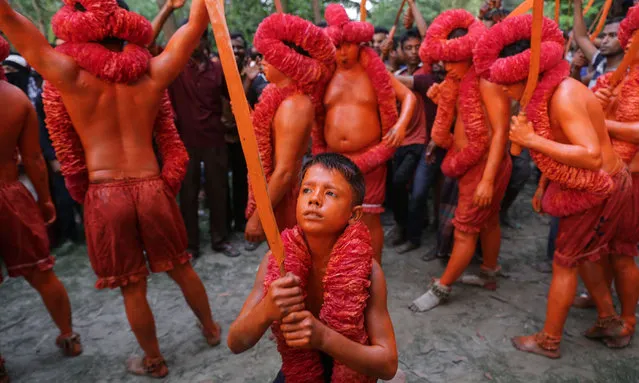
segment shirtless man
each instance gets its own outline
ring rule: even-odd
[[[544,18],[542,31],[541,78],[526,109],[527,118],[514,117],[510,132],[511,141],[529,149],[544,178],[534,201],[534,209],[561,217],[553,262],[553,276],[549,292],[545,326],[541,332],[531,336],[513,338],[512,342],[517,349],[553,358],[560,358],[559,348],[564,325],[576,292],[578,271],[581,275],[597,306],[599,317],[595,326],[586,332],[586,336],[593,338],[604,338],[614,343],[629,335],[615,311],[609,288],[598,260],[607,253],[608,246],[615,238],[621,213],[629,201],[631,186],[630,174],[620,158],[613,149],[605,124],[604,114],[597,99],[583,84],[569,77],[570,66],[563,58],[565,41],[562,33],[553,21]],[[494,26],[481,37],[475,48],[474,61],[478,71],[492,82],[502,85],[511,99],[520,100],[525,88],[529,65],[529,53],[532,19],[531,14],[512,18]],[[616,273],[616,277],[625,280],[628,276]]]
[[[321,107],[322,96],[334,65],[334,49],[330,41],[321,29],[307,21],[295,16],[282,14],[275,14],[268,17],[259,25],[254,40],[255,46],[264,56],[262,63],[266,77],[271,84],[265,88],[256,107],[252,117],[262,164],[267,181],[267,188],[280,231],[292,227],[296,224],[295,213],[295,197],[297,193],[297,177],[302,164],[302,159],[308,148],[311,131],[315,121],[316,113]],[[266,238],[257,213],[255,199],[250,191],[246,214],[248,220],[245,231],[245,238],[251,242],[261,242]]]
[[[461,281],[479,285],[492,290],[496,289],[496,278],[499,271],[498,260],[501,238],[499,218],[500,205],[509,181],[512,166],[510,158],[506,153],[507,133],[510,114],[510,103],[500,87],[480,78],[472,63],[472,48],[485,29],[484,25],[466,10],[449,10],[437,17],[429,28],[420,51],[425,68],[429,69],[434,62],[443,61],[447,74],[445,81],[428,89],[429,97],[439,104],[431,135],[435,144],[448,150],[441,168],[445,176],[459,179],[459,199],[453,222],[455,228],[452,255],[442,277],[432,283],[428,291],[413,302],[411,309],[415,311],[431,310],[449,297],[452,284],[459,278],[470,263],[475,252],[478,239],[481,239],[483,261],[479,277],[466,276]],[[449,131],[454,123],[453,134]]]
[[[56,340],[57,346],[61,348],[66,356],[78,356],[82,351],[79,334],[73,333],[71,307],[66,290],[53,271],[54,259],[49,253],[49,246],[47,232],[45,226],[54,222],[56,213],[49,191],[46,165],[42,156],[38,135],[39,127],[35,110],[24,92],[7,82],[2,67],[0,67],[0,225],[0,259],[5,265],[10,277],[24,277],[27,281],[40,295],[49,313],[61,333]],[[19,153],[25,170],[36,190],[38,197],[37,204],[29,192],[18,180],[17,156]],[[0,37],[0,62],[8,56],[9,44]],[[4,383],[10,381],[1,356],[0,357],[0,382]],[[0,284],[3,276],[0,272]]]
[[[152,59],[144,47],[152,38],[151,24],[142,17],[125,9],[126,5],[113,0],[83,1],[63,7],[51,20],[56,36],[67,42],[54,50],[34,25],[13,10],[6,0],[0,0],[0,28],[24,57],[47,81],[44,100],[47,116],[47,125],[72,197],[85,203],[85,218],[89,258],[98,277],[96,288],[120,287],[130,325],[146,356],[129,360],[129,371],[161,378],[169,373],[159,348],[153,316],[146,298],[148,263],[152,272],[166,272],[180,287],[188,303],[203,326],[203,333],[211,346],[219,343],[220,328],[213,321],[205,289],[189,262],[184,225],[175,200],[188,158],[174,126],[166,89],[184,67],[208,23],[208,16],[201,0],[194,1],[189,22],[175,34],[162,54]],[[164,163],[161,170],[153,148],[154,136]]]
[[[329,26],[326,30],[336,48],[337,68],[326,90],[324,101],[326,112],[325,124],[314,129],[313,142],[313,154],[329,151],[345,155],[355,162],[364,174],[366,182],[366,196],[363,207],[364,211],[363,221],[369,229],[371,233],[376,260],[381,263],[381,255],[383,244],[383,234],[380,217],[385,196],[386,163],[393,155],[395,150],[402,142],[416,103],[415,95],[387,72],[384,64],[374,50],[361,44],[371,41],[375,28],[368,23],[350,21],[342,5],[332,4],[326,8],[325,17]],[[401,111],[398,117],[397,104],[398,99],[401,104]]]
[[[627,278],[615,279],[615,287],[621,301],[621,317],[628,336],[615,341],[604,340],[609,347],[624,347],[628,345],[634,332],[636,324],[635,312],[639,295],[639,271],[632,257],[638,256],[637,245],[639,241],[639,174],[639,115],[637,89],[639,85],[639,54],[636,54],[624,79],[612,91],[609,89],[611,73],[600,76],[593,91],[601,103],[606,115],[606,125],[612,139],[613,148],[629,166],[633,184],[631,204],[624,208],[617,235],[610,245],[611,258],[603,260],[608,262],[609,275],[625,274]],[[619,26],[619,41],[627,51],[639,28],[639,5],[629,9],[626,17]]]

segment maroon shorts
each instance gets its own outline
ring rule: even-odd
[[[454,216],[453,223],[456,229],[462,232],[471,233],[478,233],[485,228],[488,223],[489,219],[499,213],[503,197],[507,188],[512,170],[512,162],[510,156],[505,154],[495,179],[493,187],[493,196],[491,204],[485,208],[475,206],[473,202],[476,189],[482,178],[486,164],[486,159],[483,159],[470,169],[462,176],[458,179],[459,191],[458,203]]]
[[[386,187],[386,180],[387,166],[384,164],[364,175],[365,185],[366,188],[363,206],[363,213],[380,214],[384,211],[382,204],[384,203]]]
[[[631,256],[637,256],[639,253],[637,246],[639,242],[639,173],[632,173],[632,193],[621,213],[620,219],[616,235],[610,242],[610,250],[612,254]]]
[[[138,281],[149,274],[149,269],[153,272],[164,272],[173,269],[175,265],[187,263],[191,257],[187,252],[187,238],[184,223],[175,199],[169,188],[160,177],[122,180],[91,184],[86,195],[84,213],[86,237],[89,256],[93,269],[98,277],[96,288],[114,288]]]
[[[5,183],[0,183],[0,257],[7,268],[10,277],[27,276],[36,269],[42,271],[52,269],[54,264],[54,259],[49,252],[49,243],[46,228],[40,211],[33,197],[20,181]],[[0,272],[0,282],[2,282],[2,276]]]
[[[614,187],[611,195],[601,204],[577,214],[561,218],[555,245],[554,261],[565,267],[575,267],[586,261],[597,262],[601,256],[610,253],[610,246],[617,234],[623,211],[629,204],[632,191],[632,181],[628,168],[624,167],[620,171],[613,175]]]

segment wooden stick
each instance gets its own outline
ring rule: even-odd
[[[366,6],[366,0],[361,0],[360,5],[360,20],[361,22],[365,22],[367,17]]]
[[[594,41],[603,29],[607,18],[608,13],[611,7],[613,1],[611,0],[606,0],[603,7],[603,11],[600,18],[596,28],[594,32],[592,33],[590,37],[591,41]]]
[[[632,63],[636,55],[639,50],[639,35],[632,39],[632,43],[627,50],[621,63],[613,73],[610,78],[610,82],[609,89],[612,90],[621,82],[626,75],[628,69]]]
[[[589,10],[590,10],[594,3],[594,0],[589,0],[584,9],[583,10],[583,15],[585,16]]]
[[[604,7],[602,7],[593,20],[593,21],[588,30],[588,34],[591,36],[597,24],[603,13],[604,9]]]
[[[509,15],[506,17],[509,18],[525,14],[526,13],[533,7],[533,0],[525,0],[511,12],[510,11]]]
[[[281,1],[282,0],[274,0],[274,2],[277,14],[278,13],[284,13],[283,8]],[[220,0],[223,1],[225,0]]]
[[[559,24],[560,14],[560,0],[555,0],[554,19],[557,24]]]
[[[221,4],[222,0],[205,0],[206,5],[212,25],[215,39],[224,73],[227,83],[233,111],[236,121],[243,151],[246,159],[249,177],[256,201],[258,213],[272,253],[280,266],[280,270],[283,274],[284,253],[283,246],[268,193],[266,180],[262,167],[248,104],[232,48],[229,34]]]
[[[520,102],[520,112],[518,117],[520,120],[525,118],[526,114],[525,110],[536,88],[538,80],[540,67],[541,44],[543,21],[543,0],[534,0],[533,7],[531,42],[531,50],[530,67],[526,86]],[[519,156],[521,153],[522,149],[519,145],[512,143],[510,151],[512,155]]]
[[[395,19],[393,26],[389,32],[389,33],[386,39],[389,40],[393,40],[394,36],[396,32],[398,22],[405,4],[407,0],[403,0],[397,13]],[[389,52],[382,52],[382,61],[385,61],[387,57]]]

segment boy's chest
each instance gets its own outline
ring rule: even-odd
[[[316,318],[319,318],[319,314],[324,301],[323,292],[323,281],[322,281],[324,273],[320,272],[316,273],[311,272],[308,279],[307,288],[307,296],[305,302],[306,306],[306,310],[310,311]]]

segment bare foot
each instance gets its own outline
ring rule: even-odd
[[[609,317],[605,318],[598,318],[594,326],[587,330],[584,334],[584,336],[590,339],[617,338],[623,337],[629,335],[629,331],[625,329],[623,321],[617,317]]]
[[[207,332],[204,328],[202,324],[198,321],[198,326],[201,330],[209,346],[214,347],[220,344],[221,342],[221,328],[218,323],[214,322],[215,327],[215,331],[211,333]]]
[[[512,338],[511,341],[514,347],[521,351],[535,354],[547,357],[552,359],[556,359],[560,358],[560,354],[559,349],[553,350],[549,350],[542,348],[539,344],[537,340],[537,335],[533,335],[531,336],[521,336]]]
[[[56,344],[62,351],[65,356],[69,357],[73,357],[77,356],[81,354],[83,350],[80,337],[77,333],[73,333],[69,335],[60,335],[56,340]]]
[[[133,356],[128,359],[127,364],[127,370],[131,373],[135,375],[149,376],[155,378],[163,378],[168,375],[169,371],[165,361],[162,357],[158,358],[154,360],[137,356]]]

